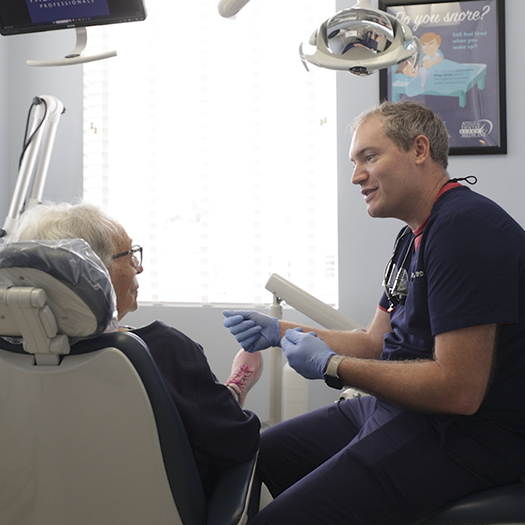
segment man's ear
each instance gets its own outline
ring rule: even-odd
[[[421,164],[429,158],[430,158],[430,143],[428,138],[424,135],[418,135],[414,140],[413,146],[413,150],[415,154],[415,158],[416,164]]]

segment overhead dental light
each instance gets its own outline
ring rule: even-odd
[[[392,15],[372,8],[368,0],[360,0],[355,6],[341,11],[325,21],[311,36],[307,44],[301,44],[299,49],[301,60],[308,71],[308,63],[331,70],[346,71],[359,76],[367,76],[385,68],[407,61],[417,70],[421,54],[421,45],[408,26]]]
[[[233,17],[247,4],[249,0],[220,0],[218,6],[219,14],[225,18],[229,18]]]
[[[331,70],[346,71],[359,76],[367,76],[385,68],[408,61],[414,69],[418,70],[421,56],[421,45],[408,26],[392,15],[371,7],[369,0],[359,0],[355,6],[341,11],[325,21],[311,36],[307,44],[301,43],[299,49],[301,60],[308,71],[308,63]],[[250,0],[220,0],[218,6],[219,14],[226,18],[234,17]]]

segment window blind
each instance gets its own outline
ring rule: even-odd
[[[334,2],[302,1],[252,0],[233,21],[219,17],[215,2],[156,2],[149,1],[147,21],[88,29],[88,53],[117,49],[118,57],[84,65],[84,199],[102,205],[125,226],[134,243],[144,246],[144,273],[140,279],[140,301],[159,303],[224,304],[268,304],[272,298],[264,287],[270,273],[278,273],[326,302],[337,304],[337,251],[335,73],[324,69],[306,72],[298,56],[298,45],[334,11]]]

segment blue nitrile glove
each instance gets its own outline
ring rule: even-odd
[[[245,350],[251,353],[271,347],[279,345],[280,333],[279,322],[277,318],[273,317],[253,311],[233,311],[227,310],[222,313],[226,318],[223,322],[224,326],[228,328],[232,334]]]
[[[332,355],[336,355],[322,339],[318,338],[314,332],[302,333],[301,329],[288,329],[281,341],[281,346],[285,353],[288,359],[289,365],[300,374],[307,379],[323,379],[326,366],[328,360]]]

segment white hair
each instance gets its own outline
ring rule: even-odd
[[[63,203],[58,204],[52,203],[45,203],[31,207],[22,214],[18,225],[14,232],[8,235],[5,241],[10,242],[33,240],[40,240],[45,241],[78,238],[85,240],[108,268],[112,265],[116,249],[116,238],[122,234],[125,230],[119,223],[110,217],[100,208],[94,205],[86,203],[71,204]]]

